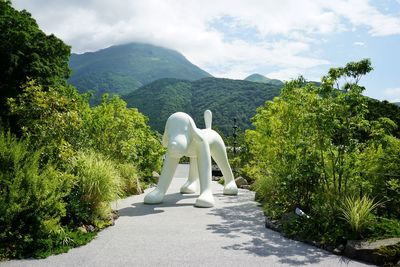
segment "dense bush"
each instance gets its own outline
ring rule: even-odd
[[[378,210],[380,215],[393,218],[400,218],[400,140],[392,136],[385,135],[381,140],[374,140],[369,143],[359,156],[358,167],[360,171],[361,183],[360,187],[363,192],[371,195],[383,202]]]
[[[23,136],[29,138],[36,147],[44,147],[48,157],[55,160],[58,159],[62,143],[69,143],[74,149],[78,149],[84,146],[86,134],[83,130],[85,116],[90,110],[88,105],[83,97],[78,94],[75,88],[68,86],[60,85],[46,88],[38,84],[35,81],[31,80],[23,86],[22,93],[15,98],[9,98],[8,103],[12,115],[18,117],[17,124]]]
[[[319,86],[308,83],[302,78],[286,83],[281,95],[258,109],[253,121],[255,129],[246,131],[245,145],[249,152],[245,160],[247,165],[241,170],[256,179],[254,186],[257,199],[263,203],[266,212],[270,217],[279,218],[299,207],[312,218],[300,217],[293,221],[288,221],[285,227],[287,233],[317,239],[325,243],[337,244],[348,238],[356,238],[372,236],[370,229],[381,220],[376,215],[399,220],[399,181],[400,173],[399,164],[400,140],[390,134],[396,126],[394,122],[388,118],[368,119],[367,99],[362,96],[363,87],[357,85],[360,78],[372,69],[369,60],[348,63],[344,68],[331,69]],[[343,80],[347,81],[342,87],[336,86]],[[388,229],[386,234],[395,232]]]
[[[10,134],[0,133],[0,248],[0,258],[7,257],[19,257],[29,255],[36,255],[44,251],[50,250],[57,246],[57,242],[62,242],[66,237],[65,232],[60,223],[60,219],[65,216],[66,212],[64,197],[69,195],[73,180],[73,176],[64,173],[56,170],[50,165],[40,163],[40,151],[31,151],[28,147],[28,141],[19,141]]]
[[[122,193],[121,179],[118,171],[112,161],[105,158],[100,154],[92,151],[86,152],[78,152],[72,161],[72,171],[76,178],[73,187],[71,196],[75,198],[70,197],[69,201],[71,204],[69,216],[74,216],[77,222],[83,222],[93,224],[104,220],[108,220],[111,212],[110,202],[118,198]],[[76,211],[72,209],[76,207]]]
[[[92,108],[90,112],[84,119],[84,132],[86,132],[88,146],[106,155],[115,160],[132,163],[136,165],[143,176],[151,176],[152,171],[161,169],[161,156],[163,152],[161,145],[159,136],[154,132],[150,128],[147,124],[147,119],[134,108],[127,108],[125,102],[115,95],[110,99],[105,94],[100,105]]]

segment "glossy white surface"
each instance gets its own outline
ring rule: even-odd
[[[238,191],[231,168],[228,161],[225,145],[222,139],[218,133],[211,129],[212,119],[212,111],[206,110],[204,114],[206,129],[198,129],[193,120],[188,114],[181,112],[174,113],[167,120],[162,142],[167,149],[166,155],[157,187],[144,198],[144,203],[149,204],[154,204],[161,203],[167,191],[172,179],[180,158],[184,156],[190,157],[190,168],[188,178],[179,192],[188,194],[195,193],[200,184],[200,195],[196,201],[195,206],[200,207],[210,207],[214,206],[214,199],[211,188],[211,156],[221,170],[225,181],[223,193],[227,195],[237,195]]]

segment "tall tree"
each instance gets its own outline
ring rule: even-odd
[[[21,86],[25,84],[30,79],[34,79],[38,83],[44,86],[48,86],[63,83],[70,74],[70,70],[68,64],[70,53],[70,47],[53,35],[46,35],[38,26],[31,14],[24,10],[20,11],[13,8],[10,1],[0,0],[0,84],[0,116],[3,120],[7,120],[8,110],[6,104],[7,98],[14,97],[22,92]]]

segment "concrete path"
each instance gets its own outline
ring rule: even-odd
[[[84,246],[73,249],[66,253],[49,257],[41,260],[25,260],[2,262],[0,266],[242,266],[366,266],[368,265],[331,254],[327,252],[305,244],[284,238],[280,234],[265,228],[263,214],[257,203],[253,201],[254,197],[253,192],[241,189],[238,196],[223,196],[222,191],[222,186],[213,181],[213,190],[216,202],[215,207],[208,209],[193,207],[197,195],[180,195],[179,189],[188,173],[188,165],[179,165],[170,189],[163,203],[158,205],[143,205],[143,195],[135,196],[118,201],[115,206],[119,211],[120,216],[115,225],[104,230],[91,242]]]

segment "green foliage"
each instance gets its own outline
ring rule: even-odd
[[[274,186],[268,190],[275,191],[274,195],[269,191],[256,190],[261,197],[265,195],[272,203],[278,203],[286,208],[281,211],[292,210],[297,206],[308,207],[311,203],[311,195],[319,190],[322,184],[320,172],[319,153],[317,149],[318,135],[314,128],[310,126],[318,120],[313,114],[319,97],[311,85],[305,89],[297,89],[288,87],[282,92],[281,97],[277,98],[272,102],[267,102],[265,106],[259,109],[253,120],[257,130],[248,130],[246,134],[247,142],[251,152],[254,156],[251,162],[254,162],[259,173],[253,173],[260,179],[265,181],[256,181],[256,188],[264,188]]]
[[[2,59],[0,63],[0,117],[0,128],[6,126],[18,134],[19,140],[11,134],[4,134],[1,128],[0,137],[0,259],[27,257],[45,257],[54,253],[64,252],[72,247],[84,244],[93,238],[96,233],[83,233],[76,229],[84,224],[93,224],[97,230],[110,224],[111,207],[109,203],[123,194],[140,192],[140,178],[160,168],[162,151],[159,135],[150,130],[146,118],[135,109],[128,109],[125,102],[117,97],[109,99],[106,95],[98,107],[90,108],[87,95],[80,95],[75,88],[66,84],[65,80],[69,72],[67,64],[70,48],[53,36],[46,36],[26,11],[15,11],[8,2],[0,1],[0,36],[3,40],[0,46],[0,55]]]
[[[88,112],[89,106],[85,102],[82,96],[79,95],[73,87],[59,85],[55,87],[45,88],[32,80],[23,86],[23,91],[18,97],[8,99],[11,114],[18,118],[17,125],[21,130],[23,135],[28,138],[34,143],[36,147],[44,147],[48,148],[46,152],[50,153],[55,150],[56,155],[60,152],[58,148],[61,144],[66,142],[73,145],[75,149],[83,146],[81,137],[83,128],[83,121],[85,112]]]
[[[212,78],[204,78],[193,82],[183,80],[169,79],[161,79],[144,86],[130,94],[123,96],[129,106],[138,108],[140,112],[149,117],[149,123],[151,127],[161,133],[164,131],[165,123],[168,117],[172,114],[179,111],[185,112],[193,117],[198,127],[204,127],[204,121],[203,114],[205,110],[210,109],[213,113],[213,128],[217,128],[224,134],[228,136],[232,134],[233,120],[236,116],[239,132],[250,127],[250,119],[255,113],[256,108],[266,101],[271,99],[279,94],[282,85],[256,83],[247,81]]]
[[[92,103],[98,104],[101,100],[101,95],[104,93],[123,95],[132,92],[137,89],[143,84],[147,84],[161,78],[173,78],[191,80],[195,80],[206,77],[210,77],[211,75],[192,64],[182,55],[175,51],[168,49],[147,44],[133,43],[129,44],[114,46],[94,52],[79,54],[71,54],[70,66],[73,71],[72,75],[69,81],[78,88],[80,92],[92,91],[94,93]]]
[[[398,138],[400,138],[400,128],[398,127],[400,124],[400,105],[396,105],[392,103],[390,103],[386,101],[380,101],[373,99],[367,99],[368,109],[369,111],[366,117],[369,121],[377,121],[381,118],[388,118],[392,121],[398,126],[391,129],[390,129],[389,133]]]
[[[91,109],[90,115],[85,118],[85,130],[87,133],[89,141],[89,146],[95,150],[99,151],[113,159],[123,162],[130,162],[136,165],[143,176],[151,176],[152,171],[161,169],[161,157],[163,150],[161,146],[160,139],[150,128],[147,124],[147,120],[143,115],[133,108],[128,109],[125,102],[116,96],[110,99],[105,95],[101,104]]]
[[[384,238],[399,237],[400,237],[400,220],[396,219],[390,219],[382,217],[378,217],[376,216],[367,226],[368,235],[370,240],[375,240]]]
[[[9,1],[0,1],[0,41],[0,59],[0,116],[5,121],[7,116],[6,99],[18,95],[21,91],[20,87],[26,83],[29,79],[36,79],[42,86],[47,86],[61,83],[65,83],[65,79],[69,76],[70,71],[68,67],[68,63],[70,51],[70,47],[66,45],[59,39],[53,35],[47,35],[40,30],[36,22],[26,10],[18,11],[13,8]]]
[[[73,190],[76,195],[74,196],[80,198],[71,200],[75,205],[77,201],[82,203],[83,208],[79,207],[78,211],[87,210],[83,214],[79,212],[70,215],[77,217],[77,221],[81,221],[94,224],[99,220],[107,220],[111,211],[110,202],[122,195],[122,190],[120,174],[113,163],[105,158],[101,154],[91,151],[86,152],[78,152],[73,160],[72,166],[73,170],[72,171],[76,178]]]
[[[400,260],[400,244],[394,244],[396,245],[388,246],[383,246],[378,249],[377,254],[383,256],[384,256],[383,263],[384,265],[382,266],[391,266],[394,264],[396,264]]]
[[[119,174],[121,178],[122,185],[122,189],[126,196],[127,195],[138,194],[142,193],[141,186],[140,184],[138,171],[135,165],[129,163],[126,163],[122,164],[118,164],[117,167]]]
[[[378,211],[382,215],[395,218],[400,218],[400,140],[392,136],[384,135],[381,139],[371,141],[362,152],[359,156],[358,167],[361,171],[361,187],[364,192],[372,195],[384,202]]]
[[[370,221],[372,215],[372,211],[380,204],[373,201],[366,196],[360,197],[353,196],[349,196],[344,198],[341,209],[343,219],[350,225],[352,230],[357,234],[358,234],[364,230]]]
[[[36,147],[44,147],[47,157],[62,164],[78,150],[90,148],[121,162],[130,162],[136,165],[143,176],[150,176],[152,171],[160,169],[162,151],[159,137],[148,127],[146,118],[135,109],[128,109],[125,102],[117,97],[109,98],[105,95],[101,104],[95,107],[90,108],[85,98],[77,93],[73,87],[65,86],[59,86],[46,89],[31,80],[24,88],[24,92],[16,98],[9,99],[9,104],[12,114],[19,117],[17,124],[22,130],[23,135],[29,138]]]
[[[40,151],[32,151],[28,149],[28,141],[18,141],[15,137],[10,134],[0,133],[0,247],[0,258],[29,256],[44,251],[52,250],[57,245],[56,243],[63,239],[63,229],[60,223],[60,219],[65,215],[66,211],[64,197],[69,194],[72,185],[73,177],[69,175],[56,170],[50,165],[40,163]]]
[[[244,146],[249,153],[241,158],[245,165],[242,169],[246,176],[253,176],[256,180],[254,186],[257,199],[262,202],[266,213],[273,218],[279,218],[299,206],[313,219],[298,218],[283,227],[288,235],[298,235],[319,240],[320,242],[337,245],[349,238],[364,236],[373,236],[370,229],[372,225],[386,236],[394,235],[390,224],[386,224],[370,216],[372,210],[376,208],[377,214],[398,222],[400,162],[400,140],[390,135],[396,128],[396,124],[390,119],[382,116],[382,111],[368,111],[369,100],[361,95],[364,88],[357,84],[362,76],[372,70],[370,60],[363,60],[359,62],[351,62],[342,68],[331,69],[328,75],[323,78],[321,84],[307,83],[302,77],[286,83],[280,96],[260,107],[253,119],[254,130],[247,130]],[[363,195],[369,195],[381,203],[379,207]],[[360,194],[360,198],[348,197]],[[337,203],[345,203],[343,207]]]

